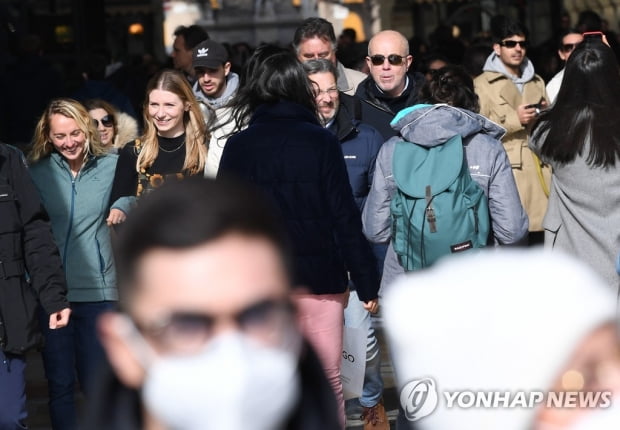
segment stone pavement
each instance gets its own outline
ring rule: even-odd
[[[51,430],[47,405],[47,384],[45,379],[41,356],[36,352],[30,352],[27,357],[28,362],[26,375],[29,418],[28,422],[29,430]],[[384,403],[387,414],[390,420],[391,428],[394,429],[398,407],[398,396],[391,364],[385,343],[385,339],[380,326],[381,320],[372,318],[381,345],[382,363],[382,373],[384,380]],[[354,401],[348,401],[347,406],[347,430],[363,430],[363,422],[358,419],[362,408]]]

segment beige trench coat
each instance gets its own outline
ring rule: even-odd
[[[510,162],[517,186],[522,204],[525,209],[529,219],[529,231],[543,231],[542,222],[547,208],[548,198],[544,191],[539,172],[540,163],[528,146],[528,137],[532,124],[524,126],[520,123],[517,113],[517,107],[523,103],[532,104],[547,100],[544,81],[541,77],[537,75],[524,85],[523,92],[519,92],[515,84],[508,78],[500,73],[487,71],[478,76],[474,81],[475,90],[480,100],[480,114],[505,128],[507,132],[502,140]],[[551,187],[551,169],[547,166],[541,166],[542,176],[547,189]]]

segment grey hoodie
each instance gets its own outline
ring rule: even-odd
[[[521,72],[521,76],[519,77],[509,73],[499,56],[493,52],[488,57],[483,67],[483,71],[497,72],[505,76],[509,79],[513,81],[520,93],[522,93],[525,84],[533,79],[535,75],[534,67],[531,61],[526,56],[520,66]]]
[[[397,188],[392,173],[392,161],[396,141],[404,140],[428,147],[439,146],[455,135],[462,137],[471,176],[481,187],[488,198],[493,236],[496,244],[501,245],[516,244],[523,240],[528,231],[528,218],[521,204],[509,161],[503,146],[499,140],[505,132],[503,128],[480,115],[464,109],[439,104],[418,108],[409,112],[403,110],[396,116],[391,125],[402,137],[393,137],[384,144],[378,153],[372,186],[362,214],[363,230],[369,241],[376,243],[385,243],[391,239],[390,201]],[[391,245],[386,256],[381,288],[392,283],[395,277],[404,272]]]

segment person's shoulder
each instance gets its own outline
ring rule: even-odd
[[[357,70],[349,68],[343,67],[344,72],[347,77],[352,79],[355,81],[360,82],[366,79],[368,76],[367,74]]]
[[[367,123],[361,122],[363,121],[355,120],[354,123],[358,129],[361,135],[363,135],[369,137],[381,136],[380,132],[373,126]],[[383,139],[381,139],[382,141],[383,143]]]
[[[139,150],[143,147],[143,143],[138,137],[124,144],[122,148],[119,149],[118,155],[123,157],[130,156],[137,157]]]
[[[543,78],[539,75],[535,73],[531,81],[539,85],[545,86],[545,82]]]
[[[25,160],[24,155],[22,151],[16,147],[5,143],[0,142],[0,156],[7,158],[10,157],[17,157],[21,159]]]
[[[107,152],[103,154],[102,154],[97,157],[99,161],[105,164],[116,164],[117,160],[118,160],[119,156],[117,153],[111,152]]]
[[[474,84],[476,85],[483,84],[487,84],[492,82],[498,79],[503,79],[501,78],[508,79],[503,74],[498,72],[492,71],[483,71],[482,73],[474,78]]]

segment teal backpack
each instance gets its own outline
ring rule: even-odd
[[[443,256],[486,246],[490,228],[490,222],[487,198],[478,184],[471,178],[465,156],[461,137],[457,134],[442,145],[428,148],[406,141],[396,142],[393,158],[393,176],[398,188],[391,202],[392,236],[392,244],[401,264],[406,271],[418,270],[430,266]]]

